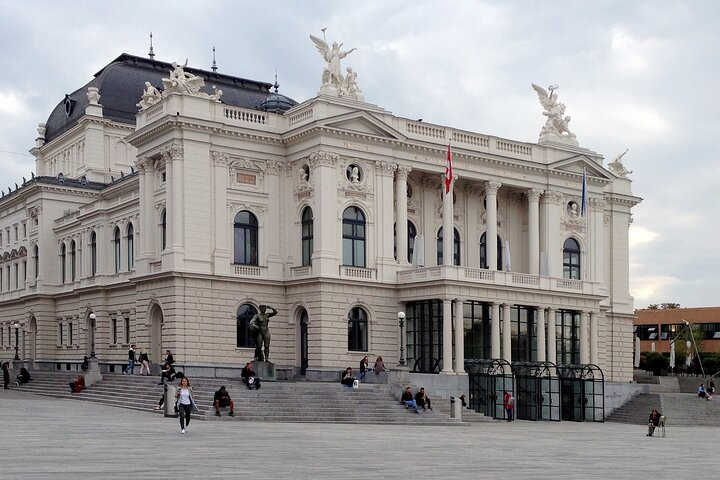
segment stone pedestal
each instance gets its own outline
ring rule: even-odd
[[[261,381],[276,381],[277,379],[275,365],[274,363],[265,361],[254,360],[252,363],[255,374]]]
[[[86,388],[102,380],[102,375],[100,371],[99,362],[97,358],[88,358],[88,370],[84,373]]]

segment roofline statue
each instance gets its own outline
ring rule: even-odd
[[[612,173],[621,178],[627,178],[628,174],[632,174],[632,170],[627,170],[622,162],[622,158],[629,152],[629,148],[622,153],[615,157],[613,161],[608,163],[608,167]]]
[[[549,92],[536,84],[532,84],[532,88],[537,92],[540,102],[544,109],[543,115],[547,117],[546,121],[540,132],[539,139],[539,143],[551,142],[555,142],[578,146],[576,135],[569,130],[570,116],[565,116],[565,104],[557,101],[557,95],[554,91],[558,89],[558,85],[552,85],[548,87]]]
[[[341,67],[341,60],[357,49],[355,48],[346,51],[342,51],[343,43],[333,42],[330,47],[325,40],[310,34],[310,38],[326,62],[322,76],[322,85],[319,93],[336,96],[344,96],[358,100],[363,101],[362,93],[357,84],[357,74],[348,67],[346,76],[344,75]],[[322,29],[324,37],[326,29]]]

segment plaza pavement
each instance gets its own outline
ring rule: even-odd
[[[685,479],[709,476],[715,471],[720,429],[709,427],[674,427],[670,421],[667,438],[646,438],[646,427],[612,423],[536,422],[528,421],[481,423],[466,427],[413,427],[390,425],[299,424],[234,421],[192,421],[187,435],[180,435],[178,420],[147,412],[128,410],[91,403],[41,397],[20,392],[0,390],[0,479],[170,479],[259,478],[263,480],[334,478],[340,479],[433,478],[514,479]]]

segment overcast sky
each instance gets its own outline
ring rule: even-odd
[[[536,142],[545,117],[530,83],[559,85],[558,95],[572,118],[570,125],[581,146],[605,155],[605,164],[629,147],[623,162],[632,173],[633,193],[645,200],[634,209],[630,254],[631,291],[637,308],[660,302],[676,302],[684,306],[717,306],[720,281],[720,160],[713,144],[720,136],[720,1],[520,1],[516,2],[359,0],[353,1],[108,1],[0,1],[0,176],[0,189],[12,186],[34,171],[34,158],[26,152],[34,146],[37,126],[66,95],[90,81],[92,75],[123,52],[147,56],[151,30],[157,60],[188,62],[191,67],[210,69],[214,44],[220,73],[272,82],[277,68],[281,92],[301,102],[318,93],[323,62],[307,35],[321,36],[325,26],[327,38],[357,49],[342,64],[354,67],[366,100],[401,116],[521,141]]]

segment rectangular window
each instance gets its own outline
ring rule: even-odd
[[[417,302],[408,302],[406,310],[406,334],[408,367],[413,371],[423,373],[439,373],[443,354],[442,345],[442,329],[443,323],[442,300],[426,300]]]
[[[72,347],[74,338],[73,334],[73,324],[74,323],[70,322],[68,324],[68,345]]]
[[[23,285],[27,280],[27,261],[23,261],[22,264],[22,273]]]
[[[16,289],[20,289],[19,278],[19,264],[15,264],[13,269],[14,277],[14,284]]]
[[[4,346],[4,328],[0,328],[0,346]]]
[[[464,341],[464,355],[466,359],[491,359],[491,305],[479,302],[471,301],[463,303]]]
[[[118,340],[117,335],[117,327],[118,327],[116,318],[111,319],[111,343],[114,345],[118,343],[117,340]]]
[[[60,323],[58,325],[58,345],[63,345],[63,325],[64,324]]]
[[[579,331],[580,317],[580,312],[564,310],[560,310],[556,312],[556,361],[558,365],[565,364],[580,365]]]
[[[537,361],[537,311],[535,308],[522,306],[512,306],[510,311],[511,315],[511,358],[513,362],[524,362]]]
[[[18,226],[14,226],[14,238],[15,242],[17,242],[19,238],[18,233]]]
[[[125,316],[124,321],[124,340],[126,344],[130,344],[130,318]]]
[[[26,239],[27,237],[27,224],[28,223],[24,222],[22,224],[23,235],[23,239]]]

